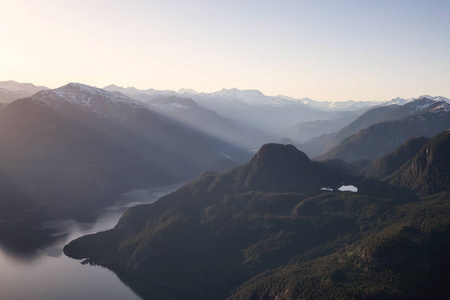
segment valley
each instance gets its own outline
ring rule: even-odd
[[[431,195],[421,195],[402,187],[411,182],[408,164],[413,164],[421,158],[424,152],[429,153],[425,165],[436,174],[446,174],[450,166],[445,160],[449,157],[450,130],[446,130],[426,143],[413,158],[393,173],[406,180],[404,184],[386,182],[349,176],[325,165],[311,162],[306,155],[290,145],[265,144],[249,163],[220,175],[205,173],[196,180],[150,205],[135,207],[127,210],[113,229],[82,237],[68,244],[64,249],[65,254],[78,259],[85,258],[92,264],[98,264],[113,270],[121,270],[140,279],[177,288],[205,299],[225,298],[238,299],[277,297],[284,299],[301,298],[372,298],[376,299],[422,297],[431,294],[439,298],[447,294],[445,276],[448,265],[445,254],[449,246],[450,222],[448,211],[448,177],[439,177],[438,181],[431,177],[422,180],[432,187]],[[320,186],[336,186],[351,184],[358,188],[358,193],[321,191]],[[136,288],[138,294],[145,295],[146,291]],[[426,288],[428,282],[432,283],[432,289]]]
[[[450,1],[290,1],[206,1],[202,0],[130,1],[17,0],[0,3],[0,300],[311,300],[395,300],[450,299],[450,51]]]
[[[8,280],[18,277],[31,281],[37,272],[57,273],[59,268],[77,270],[58,280],[67,282],[50,294],[46,281],[41,284],[41,299],[69,298],[70,284],[86,286],[90,284],[76,279],[85,272],[103,279],[85,291],[90,295],[103,284],[116,285],[117,291],[108,289],[102,298],[217,299],[369,298],[374,299],[422,297],[426,292],[439,298],[447,292],[443,279],[446,275],[449,226],[448,202],[450,105],[448,98],[427,96],[376,103],[350,102],[335,106],[304,99],[266,96],[257,91],[223,90],[216,93],[198,93],[190,90],[174,91],[139,90],[111,85],[102,89],[78,83],[70,83],[57,89],[37,88],[38,92],[5,104],[0,113],[0,239],[3,265],[12,272]],[[14,287],[4,290],[4,297],[27,298],[27,292]],[[22,265],[29,276],[14,267],[15,261]],[[16,89],[20,84],[7,82]],[[83,294],[74,291],[74,299]]]

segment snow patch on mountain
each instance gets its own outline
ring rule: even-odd
[[[421,98],[413,101],[405,105],[409,105],[413,107],[411,107],[411,112],[412,114],[426,109],[435,103],[436,103],[435,101],[427,98]]]
[[[449,112],[450,110],[450,104],[446,102],[443,102],[443,103],[437,106],[430,110],[432,112]]]
[[[394,105],[392,104],[402,105],[415,101],[415,100],[428,99],[435,101],[435,102],[442,101],[449,103],[450,103],[450,99],[440,96],[420,95],[422,96],[417,97],[407,98],[402,98],[398,97],[386,102],[381,102],[380,104],[384,106],[385,105]]]
[[[423,95],[421,96],[420,96],[416,99],[422,99],[424,98],[432,100],[437,102],[439,101],[443,101],[449,103],[450,103],[450,99],[440,96],[433,96],[427,95]]]
[[[170,90],[156,90],[152,88],[151,89],[141,90],[134,87],[129,87],[125,88],[112,84],[110,85],[105,87],[102,89],[111,92],[118,91],[125,94],[126,95],[131,97],[142,94],[150,96],[162,95],[167,96],[174,96],[178,95],[178,93],[174,91]]]
[[[258,90],[240,90],[236,88],[228,89],[224,89],[210,93],[198,92],[191,89],[181,89],[177,92],[169,90],[157,90],[151,89],[143,90],[139,90],[133,87],[129,88],[124,88],[112,85],[103,88],[109,91],[119,91],[131,97],[138,94],[145,94],[150,96],[159,95],[175,95],[186,97],[191,97],[196,100],[213,101],[215,106],[222,107],[232,104],[237,107],[242,106],[275,107],[280,108],[287,107],[309,107],[317,110],[328,111],[355,111],[364,110],[379,106],[395,105],[403,105],[412,101],[424,98],[430,99],[436,101],[444,101],[450,103],[450,100],[444,97],[438,96],[423,95],[416,98],[412,98],[406,99],[398,97],[388,101],[356,101],[352,100],[344,101],[318,101],[307,98],[294,98],[282,95],[272,96],[267,96]]]
[[[61,110],[64,110],[63,105],[69,103],[85,109],[92,106],[92,110],[99,112],[93,106],[100,106],[106,103],[112,104],[117,106],[123,104],[128,105],[132,108],[137,109],[146,109],[146,106],[142,103],[136,100],[134,100],[124,95],[117,93],[111,93],[104,90],[78,83],[70,83],[62,87],[52,90],[44,90],[32,96],[32,100],[39,103]]]

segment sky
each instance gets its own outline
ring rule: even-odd
[[[158,1],[120,0],[0,0],[0,80],[12,80],[55,88],[70,82],[78,82],[100,87],[112,84],[127,87],[179,90],[186,87],[201,92],[212,92],[224,88],[257,89],[268,95],[283,95],[299,98],[308,97],[315,100],[341,101],[346,100],[368,101],[373,100],[389,100],[396,97],[408,98],[427,95],[450,97],[450,1],[380,0],[329,1],[201,0],[162,0]]]

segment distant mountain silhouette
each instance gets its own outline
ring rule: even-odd
[[[36,86],[30,83],[21,83],[10,80],[11,81],[0,81],[0,103],[9,103],[20,98],[28,97],[38,92],[48,88],[41,86]]]
[[[366,112],[350,124],[342,129],[334,138],[334,142],[339,142],[363,129],[377,123],[397,120],[405,118],[412,115],[432,110],[433,108],[442,104],[442,102],[440,102],[425,98],[420,98],[402,105],[395,105],[376,107]]]
[[[396,121],[377,123],[347,138],[327,152],[316,157],[316,159],[320,160],[336,158],[349,162],[354,160],[367,159],[373,160],[390,152],[410,138],[418,135],[420,136],[431,137],[450,127],[450,104],[443,102],[435,102],[429,105],[425,111]]]
[[[421,97],[403,105],[392,105],[377,107],[370,109],[348,125],[338,131],[338,132],[330,134],[325,134],[307,141],[302,144],[302,149],[311,156],[315,156],[323,153],[338,145],[346,139],[356,134],[361,130],[368,128],[376,124],[401,120],[416,115],[429,113],[437,113],[446,110],[448,111],[449,104],[444,101],[439,101],[423,97]],[[440,131],[436,131],[433,135]]]
[[[192,178],[217,160],[225,157],[214,149],[206,137],[192,130],[182,128],[170,119],[150,110],[143,104],[123,95],[111,93],[85,85],[72,83],[57,89],[41,91],[29,98],[20,99],[8,105],[0,116],[0,169],[9,176],[11,184],[15,184],[14,189],[22,191],[23,210],[37,206],[64,206],[69,212],[71,207],[90,205],[94,207],[111,203],[122,193],[133,187],[158,185]],[[16,201],[4,196],[3,202]]]
[[[286,136],[288,136],[300,143],[310,140],[311,138],[318,137],[325,134],[335,133],[347,125],[352,122],[357,118],[364,113],[364,110],[359,110],[355,111],[345,111],[331,118],[323,120],[317,120],[297,123],[286,128]]]
[[[247,136],[242,134],[242,131],[238,128],[229,120],[222,117],[214,111],[203,107],[190,98],[186,98],[174,96],[154,96],[152,97],[142,94],[133,97],[148,105],[150,109],[175,120],[183,124],[196,129],[210,136],[218,138],[228,142],[234,145],[238,145],[247,149],[252,149],[258,143]]]
[[[181,90],[177,93],[173,91],[161,91],[159,95],[168,96],[177,96],[191,99],[200,106],[216,113],[226,120],[229,120],[244,138],[245,142],[250,143],[252,148],[256,148],[265,143],[278,141],[282,138],[287,137],[286,132],[286,127],[301,122],[328,119],[341,114],[341,109],[349,108],[352,110],[367,106],[367,103],[356,103],[351,101],[346,103],[324,103],[305,98],[306,99],[295,99],[283,96],[267,96],[256,90],[241,90],[235,88],[231,89],[223,89],[219,91],[211,93],[198,93],[187,90]],[[115,86],[109,86],[104,88],[113,91],[119,91],[131,97],[145,102],[149,102],[143,98],[153,98],[157,96],[158,91],[152,90],[137,90],[133,88],[122,88]]]

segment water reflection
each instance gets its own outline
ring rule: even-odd
[[[54,220],[38,223],[24,224],[1,220],[0,225],[0,255],[0,299],[133,299],[141,299],[112,272],[101,267],[84,266],[77,260],[71,259],[62,254],[62,249],[66,243],[83,235],[105,230],[112,228],[126,209],[137,204],[150,203],[162,196],[178,188],[180,184],[149,190],[135,190],[125,194],[112,206],[97,212],[97,217],[93,222],[79,221],[91,219],[92,212],[87,212],[88,217],[66,220]]]

